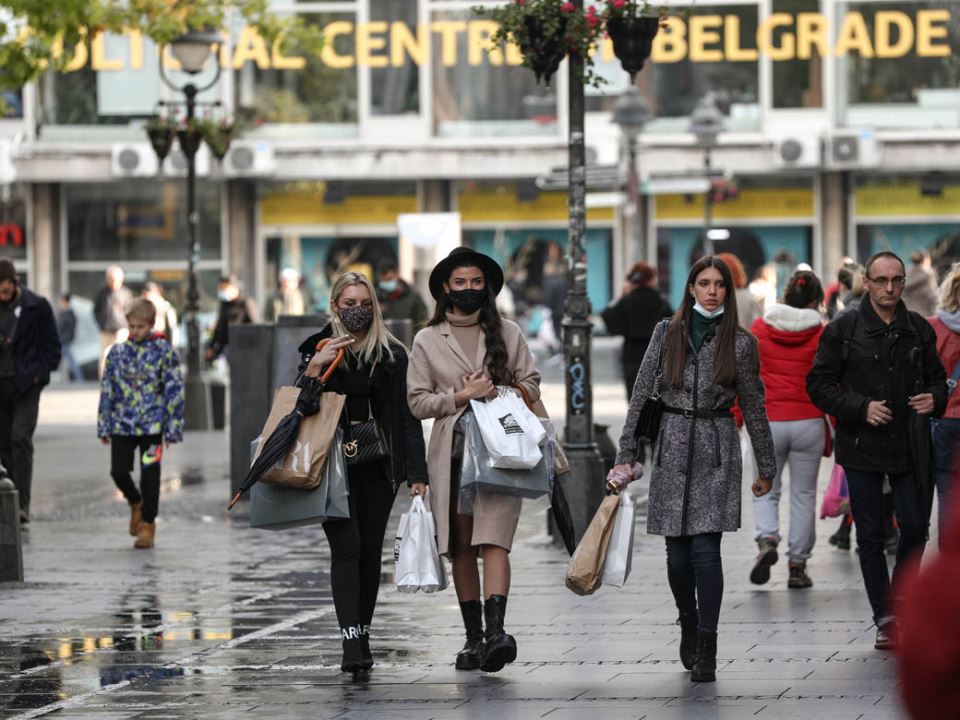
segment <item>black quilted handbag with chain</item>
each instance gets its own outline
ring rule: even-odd
[[[662,419],[663,405],[662,397],[660,392],[663,372],[663,365],[666,336],[669,325],[669,320],[663,321],[664,328],[661,336],[657,362],[653,384],[653,390],[650,396],[646,398],[640,412],[635,431],[635,438],[644,439],[652,443],[656,441]]]
[[[372,406],[368,396],[368,418],[362,422],[354,424],[347,419],[343,441],[343,455],[348,466],[360,465],[384,459],[389,455],[389,445],[381,424],[373,417]],[[371,366],[370,375],[371,380],[376,366],[376,362]],[[345,404],[343,413],[347,413]]]

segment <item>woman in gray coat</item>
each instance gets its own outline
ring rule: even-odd
[[[637,378],[612,475],[631,478],[631,467],[637,452],[636,428],[642,405],[652,394],[659,350],[664,343],[663,375],[661,389],[664,412],[654,450],[648,514],[648,532],[666,537],[668,579],[680,614],[681,635],[680,658],[685,668],[693,670],[693,681],[715,681],[718,620],[724,587],[720,549],[722,533],[740,528],[742,468],[739,435],[731,410],[737,398],[755,451],[759,477],[752,488],[755,497],[769,493],[776,470],[775,452],[764,404],[764,388],[760,379],[756,339],[738,327],[737,308],[730,271],[723,262],[710,255],[696,262],[689,273],[685,298],[671,321],[663,321],[655,331]],[[615,493],[620,487],[611,481],[607,486]]]

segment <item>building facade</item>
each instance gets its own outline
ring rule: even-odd
[[[565,192],[539,189],[537,179],[566,164],[567,80],[562,67],[552,86],[538,85],[514,48],[489,48],[491,23],[470,10],[476,0],[273,0],[276,11],[300,13],[326,30],[327,44],[316,58],[283,55],[238,21],[225,34],[217,82],[201,96],[201,115],[234,117],[243,129],[222,163],[203,151],[198,157],[201,252],[198,265],[205,309],[215,306],[217,276],[232,271],[261,302],[270,296],[282,267],[299,269],[313,306],[323,309],[332,271],[348,264],[372,268],[381,257],[396,255],[403,274],[422,285],[438,251],[400,236],[397,215],[422,212],[459,212],[462,241],[499,258],[521,300],[536,305],[545,268],[561,258],[567,235]],[[628,263],[644,258],[658,265],[662,287],[677,302],[691,257],[705,247],[704,193],[692,190],[705,158],[688,129],[690,112],[704,93],[713,92],[726,121],[711,163],[739,188],[735,196],[713,206],[710,243],[739,254],[750,271],[774,261],[783,275],[803,261],[830,279],[845,254],[862,260],[877,249],[929,249],[941,267],[960,256],[960,27],[960,1],[696,0],[687,15],[676,2],[636,83],[654,115],[639,139],[637,159],[643,192],[635,208],[620,187],[588,188],[588,289],[596,311],[617,295]],[[0,122],[0,181],[3,213],[0,252],[13,256],[31,284],[47,296],[70,290],[81,302],[93,298],[108,264],[122,264],[133,287],[155,279],[177,303],[183,296],[187,252],[184,168],[178,153],[159,164],[144,136],[143,123],[164,102],[181,100],[160,78],[161,61],[175,83],[187,82],[171,59],[135,33],[96,37],[73,55],[68,72],[48,75],[7,102],[13,116]],[[595,56],[606,86],[588,89],[587,142],[591,165],[626,169],[622,140],[611,120],[612,104],[629,83],[605,41]],[[213,61],[201,79],[214,77]]]

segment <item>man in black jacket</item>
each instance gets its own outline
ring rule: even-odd
[[[238,280],[232,275],[220,277],[218,288],[218,297],[220,302],[218,316],[211,340],[205,352],[206,358],[210,363],[225,353],[229,342],[229,326],[255,323],[259,322],[259,314],[256,302],[252,299],[242,295]]]
[[[901,532],[894,575],[895,582],[904,569],[904,560],[923,551],[928,536],[929,510],[925,494],[932,478],[918,476],[918,467],[927,475],[928,464],[914,452],[916,419],[941,416],[946,406],[946,375],[937,353],[935,332],[922,316],[908,311],[900,298],[905,282],[904,264],[894,253],[882,252],[873,256],[866,265],[865,280],[868,294],[855,309],[847,309],[824,329],[812,369],[807,377],[807,388],[814,405],[837,419],[837,461],[846,473],[859,547],[861,569],[877,628],[875,648],[892,649],[898,640],[889,600],[890,582],[884,551],[883,481],[886,476],[894,492],[896,515]]]
[[[37,423],[40,392],[49,382],[51,372],[58,367],[61,357],[61,347],[53,312],[47,301],[21,286],[12,260],[0,257],[0,459],[11,474],[19,493],[21,522],[28,524],[33,460],[33,435]]]

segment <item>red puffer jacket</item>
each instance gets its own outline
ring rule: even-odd
[[[763,317],[756,320],[750,328],[759,341],[760,375],[766,390],[766,409],[770,421],[802,420],[823,417],[824,413],[813,405],[806,390],[806,377],[811,368],[823,328],[821,317],[817,311],[810,309],[799,309],[777,303],[766,310]]]
[[[936,333],[937,341],[937,351],[945,370],[948,380],[952,375],[954,369],[960,361],[960,311],[949,313],[942,311],[936,316],[928,319]],[[947,408],[943,417],[948,418],[960,418],[960,388],[955,388],[950,396]]]

